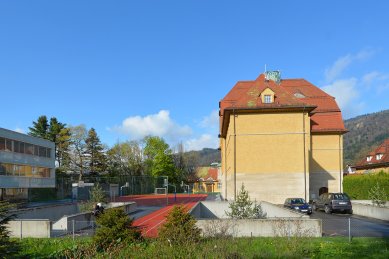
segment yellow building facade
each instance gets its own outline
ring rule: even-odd
[[[220,144],[222,159],[221,168],[222,196],[229,200],[234,199],[243,182],[252,199],[281,203],[288,197],[301,197],[307,200],[317,197],[322,191],[340,192],[342,179],[343,140],[342,135],[346,132],[342,121],[337,129],[328,129],[324,130],[316,126],[321,120],[324,113],[328,116],[328,111],[321,114],[312,120],[315,113],[320,111],[312,100],[307,101],[310,94],[320,94],[326,98],[334,99],[306,81],[293,80],[276,82],[266,79],[265,75],[261,75],[254,81],[238,82],[230,92],[220,103]]]

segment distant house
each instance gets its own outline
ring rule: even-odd
[[[220,167],[213,165],[209,167],[198,167],[196,171],[196,174],[194,178],[192,178],[193,187],[193,191],[194,193],[205,192],[209,193],[216,192],[220,192],[220,187],[219,176],[220,174],[219,169]]]
[[[343,136],[347,131],[344,126],[341,112],[334,98],[311,83],[303,79],[281,79],[279,71],[270,71],[262,74],[255,80],[245,81],[239,81],[219,103],[220,129],[219,135],[222,161],[221,166],[222,196],[229,200],[234,199],[243,182],[252,199],[263,200],[275,203],[283,203],[287,197],[301,197],[307,200],[314,198],[325,192],[342,192],[343,170]]]
[[[389,138],[388,138],[377,148],[368,154],[360,161],[354,166],[352,167],[356,174],[360,173],[358,174],[367,173],[373,173],[377,172],[382,171],[389,173]]]

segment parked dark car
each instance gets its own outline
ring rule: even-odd
[[[284,203],[284,207],[295,210],[299,212],[305,213],[309,215],[310,214],[312,214],[312,210],[311,206],[307,203],[305,201],[303,198],[287,198]]]
[[[314,210],[323,210],[328,214],[338,211],[339,212],[343,212],[347,213],[352,214],[352,205],[349,196],[345,193],[324,193],[319,196],[319,199],[313,201],[313,202],[312,206]]]

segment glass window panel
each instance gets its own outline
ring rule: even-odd
[[[19,176],[25,176],[25,166],[21,165],[19,167]]]
[[[45,168],[39,167],[38,170],[40,178],[41,177],[46,177],[44,176],[45,174]]]
[[[32,175],[32,167],[27,165],[26,167],[25,165],[25,175],[31,177]]]
[[[19,153],[20,151],[20,145],[19,141],[13,141],[13,151]]]
[[[6,170],[5,165],[1,164],[0,165],[0,175],[5,175],[6,174]]]
[[[5,164],[6,172],[7,175],[12,175],[13,173],[13,165],[9,164]]]
[[[25,143],[23,142],[18,142],[20,143],[19,146],[19,152],[22,153],[26,153],[24,151],[25,147]]]
[[[34,146],[32,144],[26,143],[25,146],[25,153],[28,154],[33,155],[34,151]]]
[[[47,148],[47,157],[50,158],[51,156],[51,149],[49,148]]]
[[[42,147],[39,147],[39,156],[44,157],[46,157],[46,148]]]
[[[4,138],[0,138],[0,150],[5,150],[5,139]]]
[[[39,156],[39,147],[35,145],[34,146],[34,154],[35,156]]]
[[[6,142],[5,150],[8,151],[12,151],[12,141],[8,139],[6,139],[6,140],[5,144]]]

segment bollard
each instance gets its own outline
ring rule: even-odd
[[[349,216],[348,221],[348,226],[349,238],[349,242],[351,242],[351,219]]]
[[[76,221],[72,220],[72,230],[73,242],[75,238],[74,232],[76,231],[74,231],[75,229],[75,222]]]

